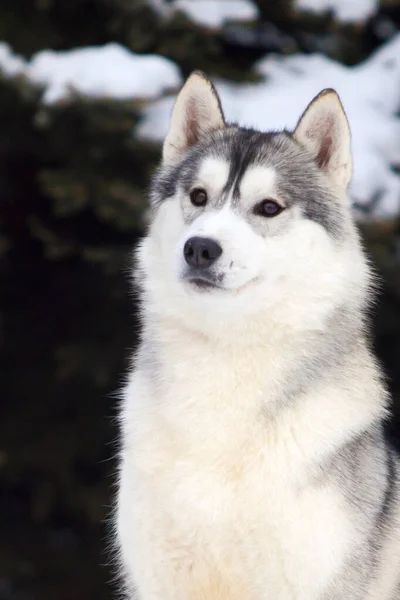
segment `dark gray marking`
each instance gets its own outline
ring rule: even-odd
[[[310,154],[299,144],[294,139],[291,133],[285,131],[278,133],[271,132],[263,133],[250,129],[228,126],[227,128],[209,133],[190,149],[183,160],[174,167],[160,168],[153,179],[151,190],[152,207],[155,209],[166,199],[175,194],[179,182],[186,194],[195,180],[202,161],[208,156],[225,159],[230,166],[228,180],[217,204],[221,207],[232,189],[235,204],[240,204],[240,183],[247,169],[251,166],[260,166],[272,167],[276,171],[278,191],[288,206],[299,205],[303,216],[322,225],[333,238],[340,238],[343,234],[344,208],[329,190],[325,177]]]
[[[362,541],[354,548],[329,588],[323,596],[324,600],[353,598],[363,600],[378,575],[381,564],[381,552],[388,538],[398,526],[393,520],[393,511],[397,505],[396,495],[399,489],[399,480],[396,474],[396,458],[386,442],[382,423],[377,421],[349,442],[343,445],[321,472],[320,483],[331,481],[342,493],[346,501],[353,520],[358,520],[362,535]]]
[[[391,512],[393,509],[393,502],[395,494],[396,478],[395,460],[392,449],[386,444],[387,454],[386,468],[387,480],[386,488],[380,512],[377,519],[377,526],[381,529],[386,524],[390,517]]]
[[[349,358],[349,353],[353,352],[358,340],[364,340],[364,324],[360,314],[356,314],[346,305],[337,307],[327,323],[326,328],[330,333],[329,338],[325,332],[313,332],[307,341],[306,350],[296,349],[297,354],[295,366],[289,369],[280,385],[279,397],[278,401],[269,404],[265,413],[268,418],[275,418],[283,410],[290,410],[294,403],[299,401],[299,397],[305,394],[324,378],[330,383],[337,372],[340,377],[340,368],[345,368]]]

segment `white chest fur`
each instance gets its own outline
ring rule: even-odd
[[[268,398],[273,400],[278,392],[279,372],[284,366],[262,349],[237,355],[203,354],[194,346],[171,354],[171,361],[159,353],[156,379],[145,369],[138,369],[126,391],[124,419],[125,444],[121,477],[118,525],[124,563],[137,584],[143,600],[265,600],[310,600],[318,598],[326,585],[337,571],[356,535],[343,506],[343,499],[331,483],[310,480],[310,468],[352,428],[343,426],[349,419],[338,406],[337,393],[325,385],[323,398],[319,389],[314,390],[293,407],[274,416],[268,416]],[[349,398],[341,394],[343,407]],[[318,413],[310,420],[311,411]]]

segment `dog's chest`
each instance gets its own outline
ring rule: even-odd
[[[267,587],[275,600],[291,598],[302,599],[301,588],[307,589],[307,600],[318,597],[320,590],[341,561],[348,540],[347,521],[334,490],[307,484],[300,471],[304,466],[294,440],[276,439],[276,431],[262,410],[262,398],[267,389],[258,373],[230,374],[221,368],[218,374],[192,378],[190,385],[186,374],[174,379],[173,385],[162,385],[163,395],[155,398],[149,387],[146,410],[143,405],[146,384],[140,384],[135,393],[142,394],[135,416],[134,434],[131,440],[137,478],[136,483],[141,490],[141,502],[154,508],[176,544],[188,549],[188,555],[206,557],[210,564],[237,574],[255,590]],[[149,512],[149,529],[153,519]]]

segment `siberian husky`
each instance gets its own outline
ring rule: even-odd
[[[370,348],[367,315],[375,281],[360,243],[346,194],[352,171],[349,125],[337,93],[325,89],[308,106],[294,131],[264,133],[226,123],[217,93],[205,74],[194,72],[177,98],[163,150],[162,164],[152,183],[149,231],[137,250],[136,280],[141,290],[142,338],[124,394],[121,416],[122,442],[116,525],[116,536],[128,597],[143,600],[393,600],[400,598],[400,461],[383,436],[383,425],[388,413],[388,397],[379,367]]]

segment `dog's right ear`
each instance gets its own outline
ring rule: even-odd
[[[181,160],[185,152],[202,138],[208,132],[225,127],[225,121],[218,95],[210,80],[201,71],[195,71],[189,77],[179,94],[173,110],[169,130],[163,146],[163,163],[168,164],[173,164]]]

